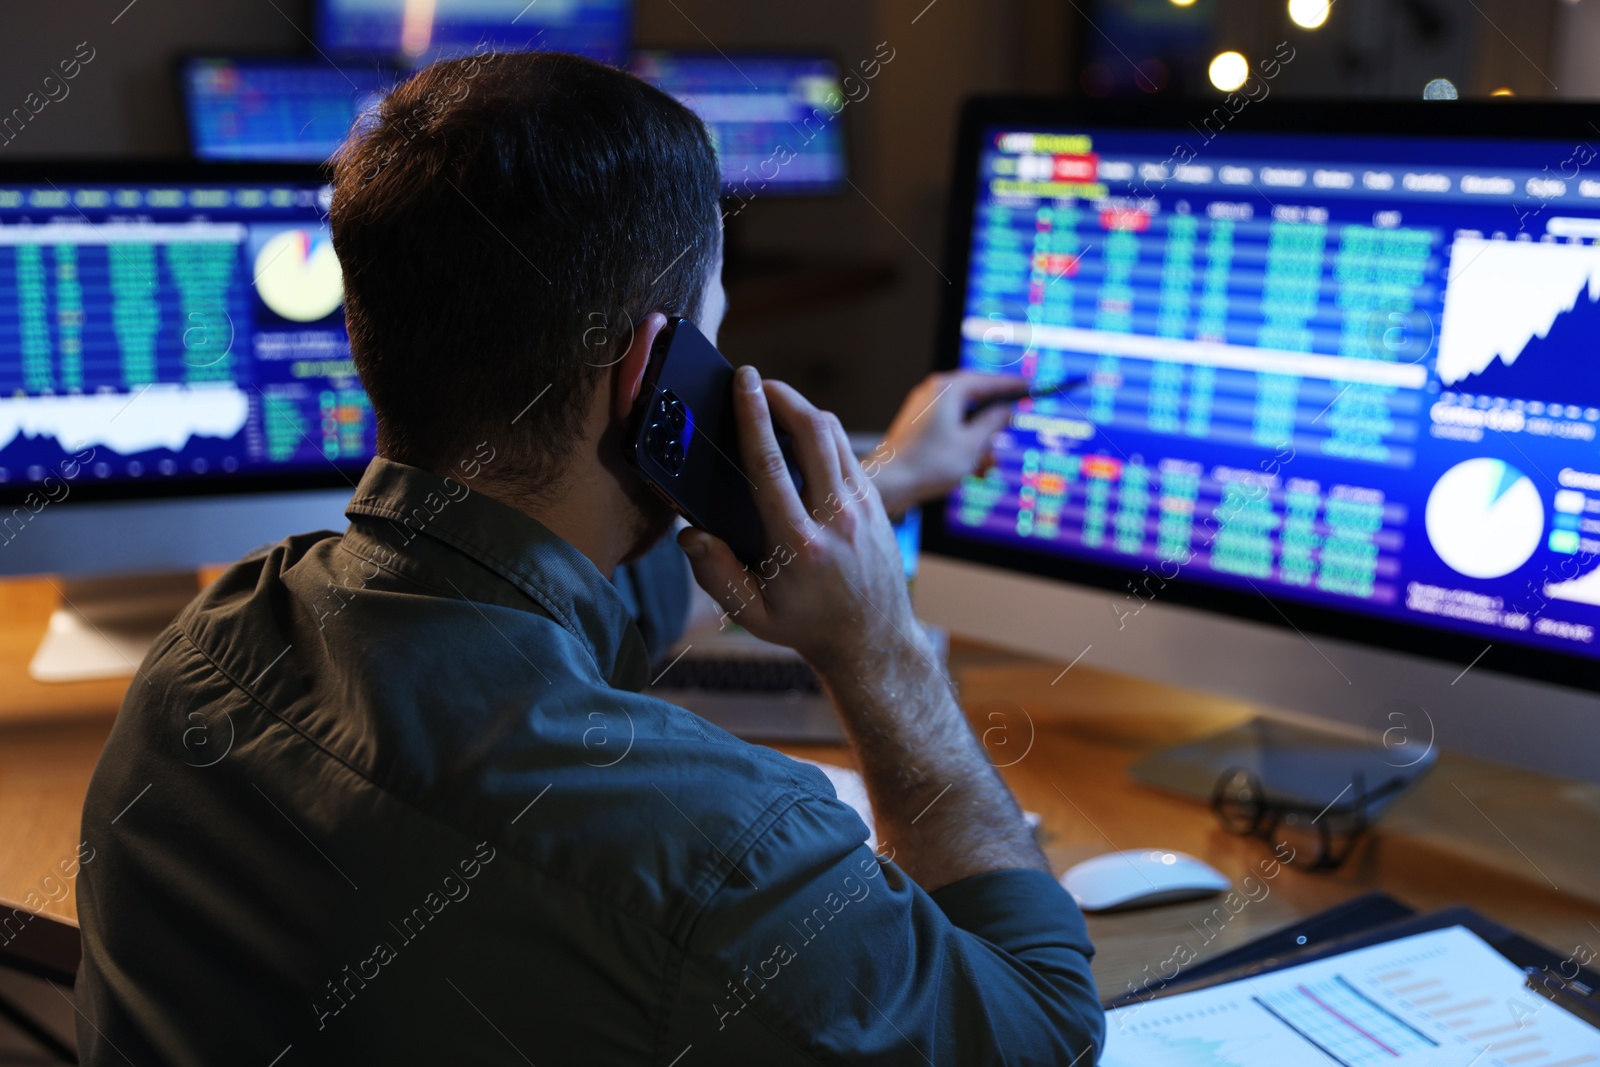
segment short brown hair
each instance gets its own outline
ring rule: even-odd
[[[488,441],[494,448],[496,478],[513,477],[532,494],[549,485],[578,435],[595,386],[631,339],[632,327],[652,311],[696,317],[719,247],[719,174],[712,144],[701,120],[670,96],[618,69],[562,53],[483,54],[432,64],[392,91],[336,156],[330,227],[343,270],[352,355],[377,417],[379,454],[440,472]]]

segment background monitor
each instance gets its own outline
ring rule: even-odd
[[[396,71],[367,64],[349,63],[336,66],[319,59],[256,57],[190,57],[179,62],[179,78],[192,157],[208,161],[326,161],[343,142],[358,116],[370,111],[400,79]]]
[[[767,55],[642,51],[634,57],[633,73],[672,95],[703,118],[715,143],[722,171],[724,188],[730,195],[833,193],[843,189],[847,178],[843,124],[836,116],[844,104],[839,69],[832,59],[817,55]]]
[[[963,118],[950,231],[950,278],[939,345],[942,366],[1024,374],[1040,387],[1088,376],[1087,384],[1024,404],[995,445],[996,465],[929,512],[925,547],[948,558],[926,566],[919,591],[933,620],[1035,649],[1385,730],[1400,713],[1414,742],[1428,739],[1585,778],[1600,776],[1600,383],[1591,354],[1600,319],[1600,173],[1585,110],[1557,105],[1253,104],[1241,114],[1173,106],[989,101],[970,105]],[[995,569],[1072,583],[1011,582]]]
[[[325,221],[331,191],[319,168],[288,165],[56,165],[41,163],[0,167],[0,573],[53,572],[76,584],[63,587],[64,599],[80,611],[58,614],[34,672],[44,678],[67,663],[99,673],[126,673],[183,584],[192,597],[196,565],[229,560],[295,531],[343,526],[342,505],[375,449],[372,410],[355,374],[342,312],[342,280]],[[94,585],[84,579],[180,571],[172,582]],[[113,640],[80,651],[61,643],[108,634]]]
[[[574,52],[613,65],[622,65],[627,59],[632,37],[633,0],[440,0],[420,4],[406,0],[316,0],[316,36],[318,46],[334,55],[400,58],[417,65],[486,47],[496,50],[540,50]]]

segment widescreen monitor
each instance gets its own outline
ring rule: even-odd
[[[949,291],[939,343],[942,366],[1027,376],[1041,397],[1023,404],[994,446],[995,462],[928,515],[927,549],[972,564],[1101,588],[1034,641],[1068,661],[1092,644],[1089,660],[1182,672],[1206,648],[1225,689],[1251,697],[1252,678],[1275,678],[1267,699],[1370,724],[1393,686],[1362,676],[1359,644],[1436,662],[1432,707],[1444,708],[1510,676],[1541,686],[1557,703],[1596,712],[1579,735],[1505,739],[1505,751],[1536,744],[1595,754],[1600,728],[1600,404],[1594,350],[1600,334],[1600,155],[1585,111],[1566,107],[1272,102],[1230,108],[990,101],[971,104],[964,116],[950,227]],[[1266,624],[1282,639],[1239,659],[1229,628],[1189,609]],[[1301,680],[1277,677],[1292,660]]]
[[[342,526],[341,507],[376,449],[373,413],[352,364],[343,313],[341,272],[325,223],[331,189],[319,168],[293,165],[28,164],[0,167],[0,573],[53,572],[67,578],[189,570],[204,562],[226,562],[293,532]]]
[[[479,50],[574,52],[615,66],[626,62],[632,40],[633,0],[456,0],[317,0],[315,26],[318,47],[335,56],[358,56],[397,59],[418,65]]]
[[[845,104],[837,63],[825,56],[700,53],[642,51],[633,58],[633,73],[674,96],[704,119],[717,151],[725,190],[732,196],[833,193],[844,189],[847,173],[842,111]]]
[[[370,113],[401,77],[395,70],[356,61],[336,66],[322,59],[205,56],[183,59],[178,68],[191,155],[204,161],[279,161],[319,163],[329,158],[344,141],[359,116]]]

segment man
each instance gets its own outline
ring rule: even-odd
[[[814,769],[730,737],[684,710],[637,692],[649,681],[646,646],[609,577],[659,541],[672,519],[622,460],[621,436],[654,338],[672,313],[693,317],[713,336],[722,311],[717,169],[705,130],[687,109],[629,76],[572,56],[486,56],[430,67],[395,91],[338,162],[331,221],[345,276],[352,349],[379,420],[379,452],[349,505],[350,529],[293,537],[227,571],[162,636],[133,684],[90,788],[82,831],[95,856],[81,870],[80,1042],[85,1064],[503,1063],[512,1064],[1092,1063],[1102,1034],[1082,916],[1052,877],[1014,802],[972,736],[909,605],[881,494],[897,505],[959,477],[990,428],[961,418],[985,387],[970,377],[932,381],[911,401],[867,478],[835,421],[786,386],[740,368],[735,397],[742,457],[779,570],[764,582],[743,571],[723,542],[694,529],[679,535],[698,582],[754,633],[802,652],[835,700],[869,787],[885,850],[869,852],[864,825]],[[774,424],[791,432],[806,491],[796,494],[775,445]]]

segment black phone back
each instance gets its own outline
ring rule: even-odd
[[[688,521],[724,540],[744,563],[756,568],[771,554],[752,495],[754,484],[744,470],[733,409],[733,367],[690,320],[675,317],[656,339],[629,429],[626,456],[648,483],[662,493]],[[793,479],[800,481],[786,442],[787,435],[778,434]]]

